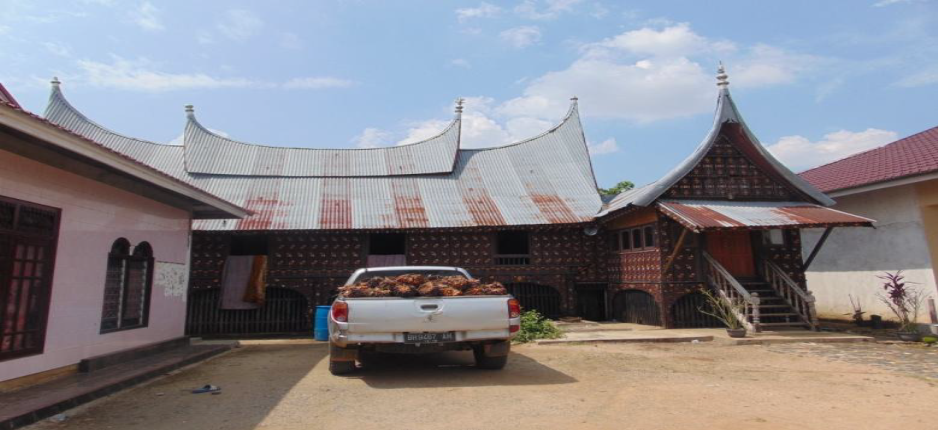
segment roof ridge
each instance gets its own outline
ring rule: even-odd
[[[123,138],[147,144],[172,147],[181,146],[147,140],[127,135],[110,129],[89,118],[71,104],[65,96],[58,84],[53,86],[46,109],[42,117],[48,120],[49,114],[52,108],[53,102],[57,101],[75,115],[90,125],[99,129],[104,132]]]

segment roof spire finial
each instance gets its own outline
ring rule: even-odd
[[[461,115],[463,111],[463,106],[465,99],[461,97],[460,97],[456,99],[456,106],[455,111],[457,115]]]
[[[575,103],[578,102],[578,97],[575,95],[573,96],[569,99]]]
[[[724,65],[721,60],[719,63],[717,78],[717,86],[723,88],[727,87],[729,85],[728,76],[725,71]]]
[[[61,84],[60,80],[56,77],[54,76],[50,82],[53,87],[56,88]]]
[[[194,114],[194,107],[192,104],[189,104],[185,105],[185,111],[188,116],[193,116]]]

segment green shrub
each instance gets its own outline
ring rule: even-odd
[[[530,310],[522,313],[520,330],[518,334],[514,339],[515,343],[524,343],[539,339],[555,339],[563,336],[562,332],[553,322],[539,314],[536,310]]]

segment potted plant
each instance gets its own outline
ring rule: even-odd
[[[746,329],[736,315],[740,315],[744,314],[746,303],[740,298],[729,298],[728,300],[718,296],[708,289],[703,288],[699,291],[706,298],[706,305],[698,308],[700,312],[714,317],[726,326],[727,334],[732,338],[742,338],[746,336]]]
[[[920,341],[922,336],[918,329],[918,317],[923,303],[927,297],[925,293],[910,286],[911,282],[905,282],[900,270],[893,274],[888,272],[877,277],[884,280],[883,291],[879,295],[880,300],[889,308],[898,319],[899,325],[897,336],[904,341]]]

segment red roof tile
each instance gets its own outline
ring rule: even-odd
[[[938,126],[899,140],[881,147],[864,152],[821,166],[802,172],[800,176],[822,191],[829,192],[938,171]]]

